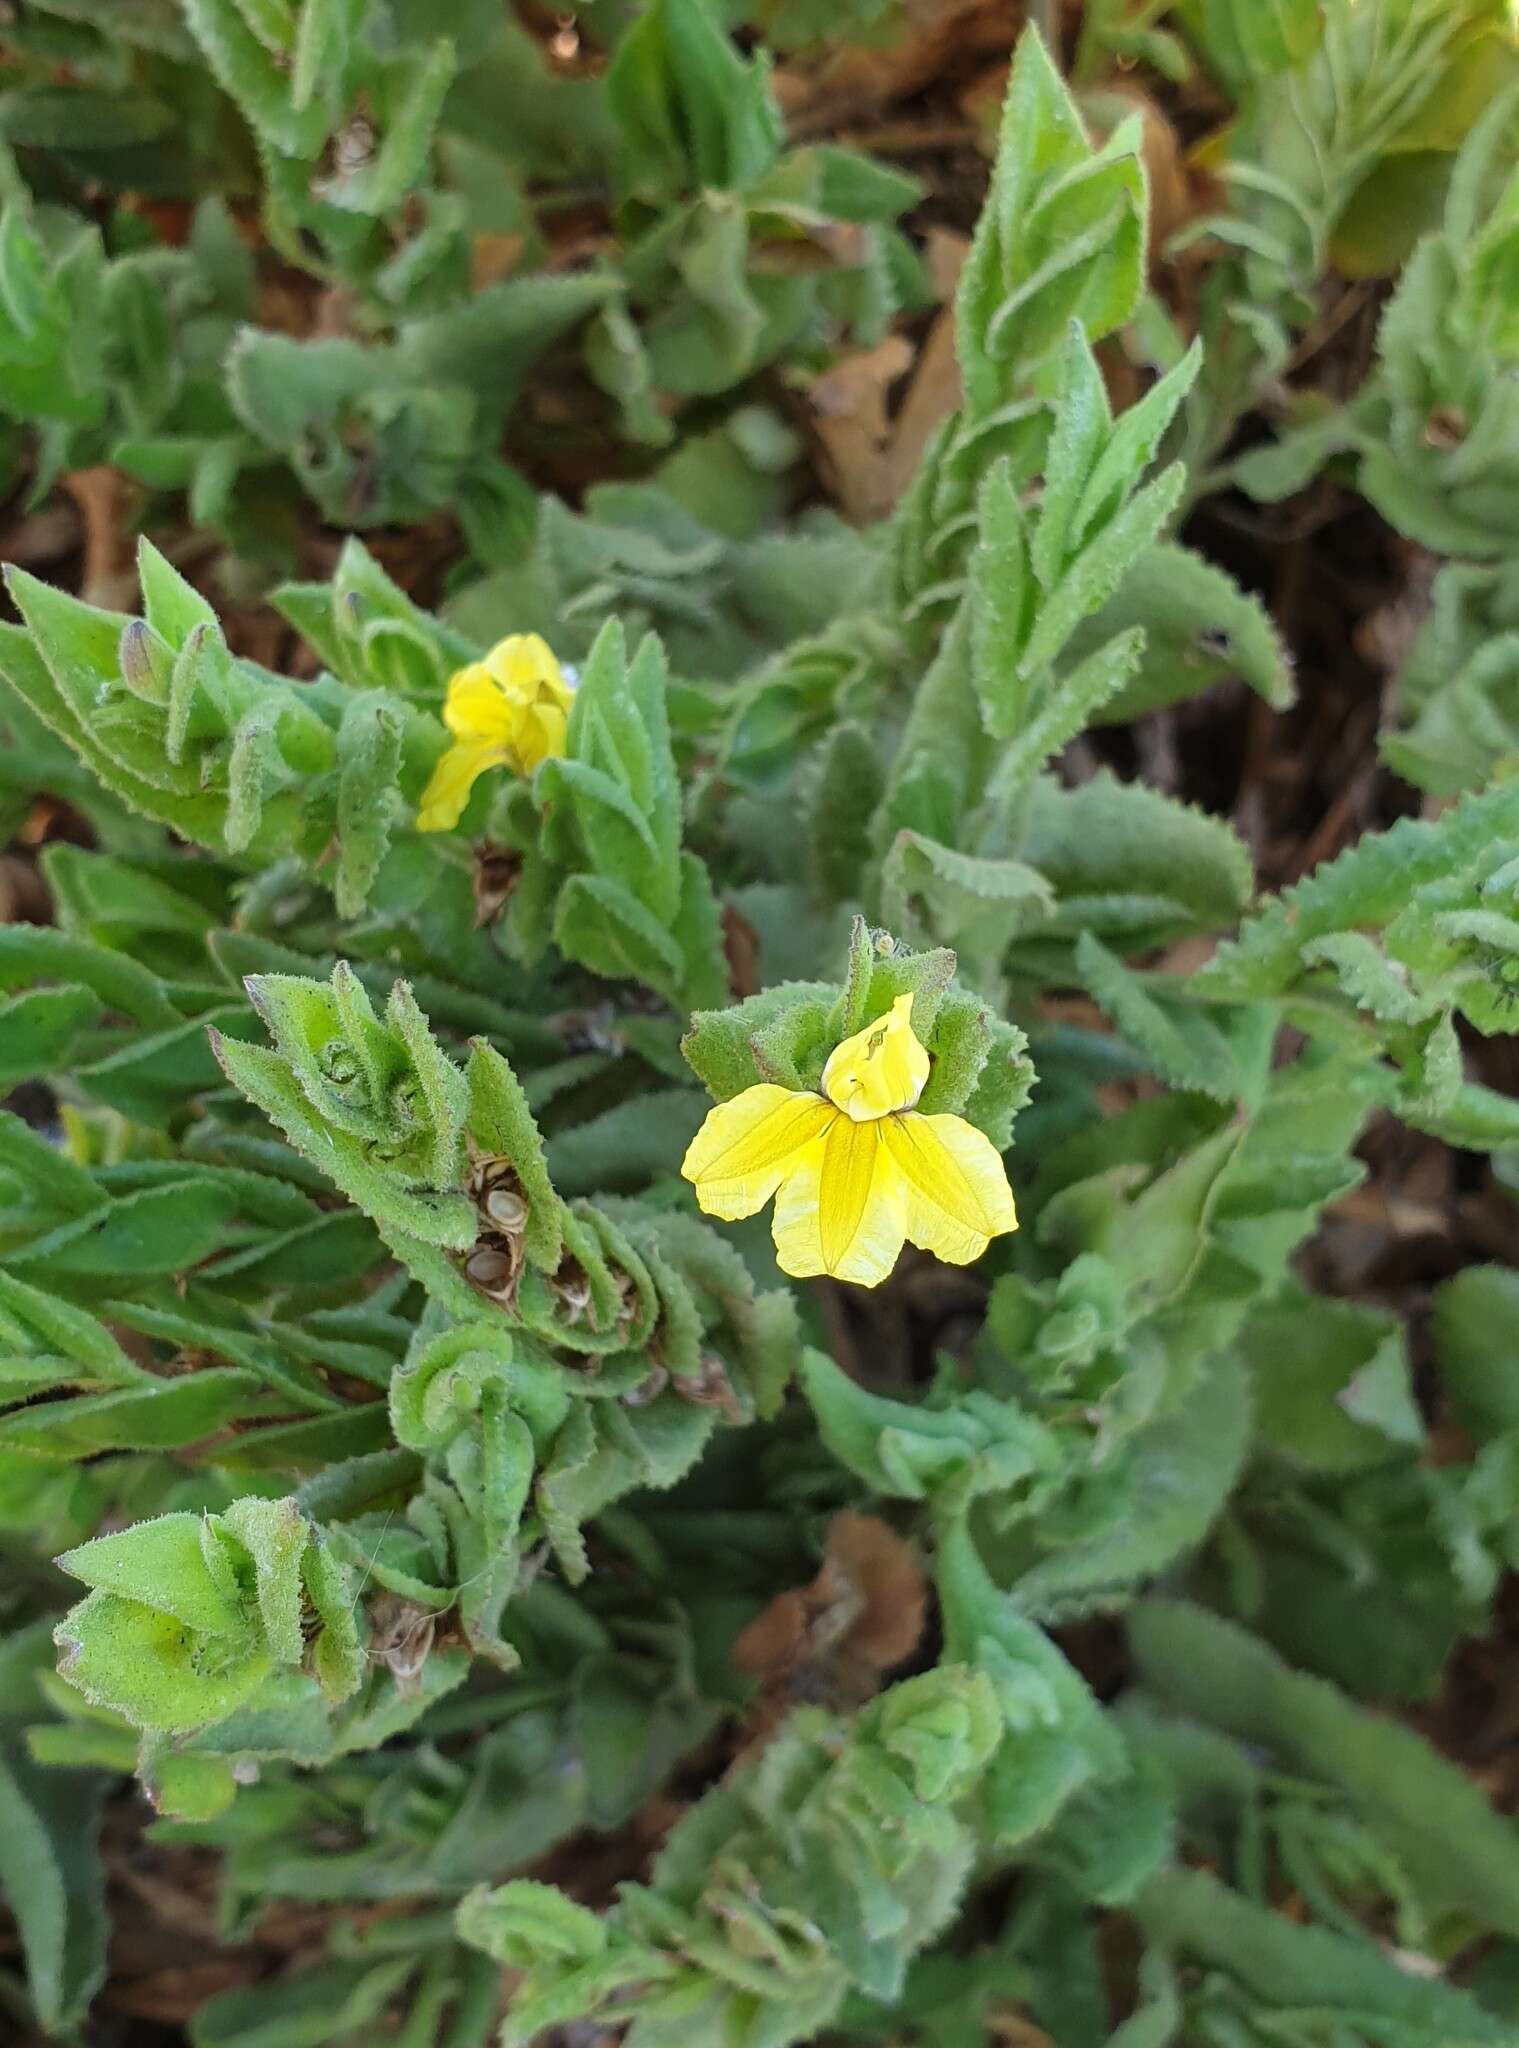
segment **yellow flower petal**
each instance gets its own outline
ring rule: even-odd
[[[910,1021],[913,998],[910,993],[897,997],[889,1013],[836,1046],[823,1069],[822,1089],[831,1101],[855,1120],[868,1120],[913,1107],[920,1096],[929,1074],[929,1055],[914,1033]]]
[[[951,1264],[968,1264],[984,1253],[991,1238],[1017,1228],[1015,1207],[1002,1159],[986,1136],[959,1116],[906,1114],[888,1119],[881,1127],[884,1144],[900,1173],[906,1196],[906,1236],[915,1244]]]
[[[864,1287],[875,1287],[889,1276],[903,1247],[906,1216],[906,1188],[882,1140],[882,1123],[836,1115],[822,1140],[807,1147],[785,1178],[777,1200],[772,1231],[781,1269],[798,1278],[822,1273]]]
[[[418,829],[427,832],[451,830],[458,822],[468,801],[474,782],[488,769],[506,762],[508,755],[505,747],[490,740],[457,740],[440,758],[423,794],[416,819]]]
[[[573,694],[558,661],[545,641],[537,634],[509,635],[497,643],[484,658],[482,666],[489,672],[509,701],[523,707],[545,700],[567,713]]]
[[[498,680],[483,662],[475,662],[456,672],[448,684],[443,716],[446,727],[462,740],[487,740],[505,745],[511,741],[518,713],[517,707],[505,696]]]
[[[695,1186],[698,1202],[705,1212],[732,1220],[754,1214],[775,1192],[800,1155],[832,1124],[842,1122],[833,1106],[814,1094],[789,1090],[773,1084],[758,1084],[712,1109],[686,1152],[681,1171]]]
[[[567,715],[556,703],[541,702],[518,713],[513,748],[514,763],[522,774],[531,775],[545,758],[564,754],[567,734]]]
[[[538,635],[511,635],[496,644],[484,658],[457,671],[448,684],[442,718],[458,742],[440,760],[421,802],[417,823],[421,831],[449,830],[458,822],[476,777],[491,766],[506,765],[530,775],[546,757],[564,752],[572,689],[551,650]]]

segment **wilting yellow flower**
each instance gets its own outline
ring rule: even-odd
[[[684,1157],[683,1169],[704,1212],[731,1220],[753,1214],[775,1195],[773,1233],[781,1269],[798,1278],[822,1273],[871,1288],[887,1278],[907,1240],[952,1264],[967,1264],[982,1255],[992,1237],[1016,1229],[1015,1206],[1000,1156],[986,1136],[957,1115],[921,1115],[914,1109],[929,1075],[929,1056],[911,1027],[912,995],[898,996],[890,1012],[836,1047],[824,1067],[819,1094],[759,1083],[711,1110]]]
[[[458,671],[448,684],[443,718],[455,740],[437,764],[422,798],[416,822],[420,831],[448,831],[458,822],[477,778],[489,768],[505,765],[529,776],[546,757],[563,753],[573,688],[548,645],[535,633],[503,638],[480,660]]]

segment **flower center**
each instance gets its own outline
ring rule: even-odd
[[[899,996],[886,1016],[874,1021],[836,1047],[825,1065],[822,1077],[822,1092],[838,1108],[857,1121],[872,1120],[915,1107],[930,1072],[928,1054],[911,1027],[912,995]]]

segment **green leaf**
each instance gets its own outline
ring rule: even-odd
[[[996,1686],[1006,1728],[986,1781],[987,1822],[994,1839],[1006,1850],[1038,1836],[1082,1785],[1117,1772],[1122,1760],[1121,1740],[1083,1681],[1047,1635],[990,1578],[962,1518],[954,1518],[939,1534],[937,1574],[945,1621],[947,1654],[977,1664]]]
[[[1052,1467],[1055,1447],[1042,1425],[1013,1406],[983,1396],[938,1409],[915,1407],[866,1392],[820,1352],[807,1351],[802,1360],[802,1385],[830,1451],[876,1492],[900,1498],[921,1499],[943,1496],[963,1502],[981,1491],[1006,1491]]]
[[[1122,1604],[1132,1589],[1201,1544],[1233,1488],[1247,1451],[1250,1419],[1248,1389],[1242,1372],[1230,1362],[1215,1362],[1178,1411],[1137,1431],[1130,1449],[1120,1512],[1092,1536],[1050,1550],[1010,1589],[1018,1607],[1034,1617],[1047,1619]]]
[[[358,213],[380,216],[396,208],[424,175],[436,125],[457,69],[457,56],[452,42],[443,37],[416,63],[407,65],[407,76],[397,99],[392,104],[386,131],[371,161],[355,173],[323,181],[321,196],[330,204]],[[306,76],[313,76],[315,59],[309,62]],[[303,83],[298,55],[297,88]],[[319,12],[307,2],[306,14]]]
[[[1034,669],[1053,659],[1082,619],[1097,611],[1118,588],[1129,568],[1155,537],[1180,502],[1186,474],[1180,465],[1173,465],[1129,500],[1066,568],[1039,611],[1023,661]]]
[[[1198,1006],[1166,995],[1165,976],[1139,977],[1088,931],[1077,940],[1076,963],[1083,980],[1103,1011],[1144,1055],[1155,1071],[1175,1088],[1196,1090],[1225,1103],[1236,1101],[1244,1086],[1233,1051],[1222,1031]]]
[[[326,108],[312,101],[299,106],[293,96],[283,48],[272,49],[254,30],[237,0],[185,0],[186,20],[220,83],[256,130],[278,148],[296,157],[315,157],[325,139],[327,126]]]
[[[1064,749],[1094,718],[1099,710],[1130,681],[1138,666],[1144,639],[1136,628],[1104,644],[1068,673],[1053,680],[1043,702],[1004,752],[994,774],[992,797],[996,803],[1009,803],[1032,782],[1048,761]]]
[[[355,917],[364,907],[389,844],[391,827],[391,793],[397,784],[401,761],[403,723],[393,706],[378,692],[355,697],[345,709],[337,736],[339,862],[335,898],[340,916]]]
[[[1280,2011],[1289,2027],[1326,2020],[1428,2045],[1501,2043],[1508,2024],[1451,1984],[1417,1978],[1368,1941],[1296,1923],[1277,1911],[1242,1899],[1205,1871],[1173,1869],[1153,1877],[1136,1903],[1137,1918],[1152,1940],[1232,1975],[1267,2016]]]
[[[1222,569],[1175,543],[1160,541],[1138,552],[1117,590],[1093,617],[1076,627],[1068,646],[1079,657],[1116,632],[1140,625],[1146,638],[1137,676],[1095,716],[1100,723],[1127,721],[1196,693],[1229,676],[1238,675],[1276,711],[1290,707],[1295,695],[1290,657],[1260,599],[1240,589]]]
[[[1264,1448],[1288,1465],[1304,1471],[1351,1472],[1386,1464],[1403,1447],[1420,1445],[1424,1431],[1411,1391],[1404,1333],[1393,1317],[1355,1304],[1322,1298],[1291,1282],[1277,1299],[1253,1312],[1242,1334],[1243,1351],[1252,1372],[1258,1431]]]
[[[92,1397],[36,1402],[0,1418],[0,1448],[18,1448],[49,1460],[69,1461],[92,1457],[105,1450],[161,1451],[179,1449],[201,1442],[233,1422],[252,1418],[259,1409],[260,1377],[248,1371],[209,1369],[183,1380],[143,1386]]]
[[[0,1890],[16,1920],[26,1964],[28,1985],[41,2026],[50,2034],[69,2032],[81,2024],[96,1992],[105,1981],[108,1922],[98,1844],[100,1817],[109,1780],[99,1774],[39,1767],[8,1744],[0,1758]]]
[[[1519,1923],[1519,1834],[1459,1768],[1440,1756],[1412,1730],[1355,1706],[1326,1681],[1288,1669],[1266,1646],[1203,1610],[1175,1602],[1153,1601],[1138,1606],[1129,1622],[1130,1642],[1145,1683],[1184,1711],[1277,1754],[1290,1769],[1305,1771],[1344,1790],[1371,1829],[1392,1847],[1431,1902],[1467,1913],[1482,1927],[1510,1934]]]
[[[152,1604],[189,1628],[216,1633],[233,1632],[237,1622],[237,1607],[208,1561],[202,1523],[193,1513],[175,1513],[102,1537],[63,1554],[59,1566],[88,1585],[142,1604]]]
[[[1035,365],[1064,337],[1070,319],[1078,318],[1088,339],[1095,342],[1129,317],[1143,288],[1145,187],[1133,129],[1120,130],[1101,150],[1092,150],[1070,96],[1035,30],[1026,30],[1018,43],[1002,116],[992,183],[957,296],[957,338],[972,416],[987,414],[1008,396],[1010,364]]]
[[[882,869],[882,901],[887,918],[911,940],[920,941],[928,935],[953,939],[972,979],[981,980],[974,963],[981,959],[994,966],[1014,929],[1027,924],[1036,925],[1052,904],[1049,886],[1040,872],[1017,861],[987,859],[957,852],[906,829],[898,834]],[[1006,931],[998,934],[998,915],[991,905],[1010,906],[1005,914]],[[920,915],[915,905],[921,903],[927,915]]]
[[[1463,1425],[1483,1439],[1519,1425],[1519,1389],[1509,1363],[1519,1331],[1519,1274],[1500,1266],[1472,1266],[1436,1288],[1432,1330],[1442,1378]]]
[[[746,64],[714,20],[704,0],[654,0],[620,42],[608,79],[608,99],[619,133],[619,178],[626,194],[655,203],[693,189],[743,190],[771,167],[782,142],[780,116],[769,85],[768,66],[762,57]]]
[[[248,1497],[213,1515],[173,1511],[65,1552],[59,1564],[94,1589],[56,1627],[61,1674],[94,1705],[111,1707],[148,1734],[180,1734],[225,1721],[282,1666],[289,1672],[309,1660],[319,1684],[335,1700],[355,1692],[366,1668],[352,1613],[354,1594],[351,1582],[293,1501]],[[316,1619],[312,1630],[305,1626],[308,1601]]]
[[[1238,940],[1223,946],[1193,982],[1198,992],[1233,1000],[1283,992],[1302,974],[1304,953],[1312,943],[1352,928],[1389,925],[1424,888],[1441,885],[1519,830],[1519,784],[1509,783],[1469,796],[1434,821],[1401,819],[1384,831],[1372,834],[1274,899],[1242,927]]]
[[[1071,790],[1047,778],[1037,783],[1030,797],[1024,856],[1055,887],[1056,906],[1046,930],[1076,938],[1084,931],[1100,932],[1128,951],[1144,949],[1185,930],[1213,931],[1235,923],[1249,900],[1253,878],[1249,854],[1225,821],[1171,799],[1141,783],[1120,783],[1105,771]]]

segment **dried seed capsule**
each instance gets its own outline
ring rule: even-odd
[[[649,1404],[663,1392],[670,1382],[670,1375],[664,1366],[655,1366],[648,1376],[622,1396],[623,1406],[638,1408]]]
[[[490,1219],[504,1231],[514,1234],[524,1229],[528,1214],[528,1205],[521,1195],[503,1183],[492,1187],[485,1197],[484,1208]]]
[[[718,1407],[735,1419],[745,1416],[745,1403],[733,1385],[724,1362],[715,1352],[706,1351],[701,1354],[699,1373],[693,1376],[674,1376],[671,1383],[680,1398],[695,1405]]]
[[[515,1263],[507,1253],[489,1245],[477,1246],[465,1262],[465,1276],[475,1285],[488,1292],[507,1288],[512,1278]]]
[[[566,1261],[560,1269],[563,1278],[556,1277],[552,1287],[564,1320],[571,1325],[579,1322],[590,1310],[592,1302],[592,1291],[589,1279],[573,1261]]]

